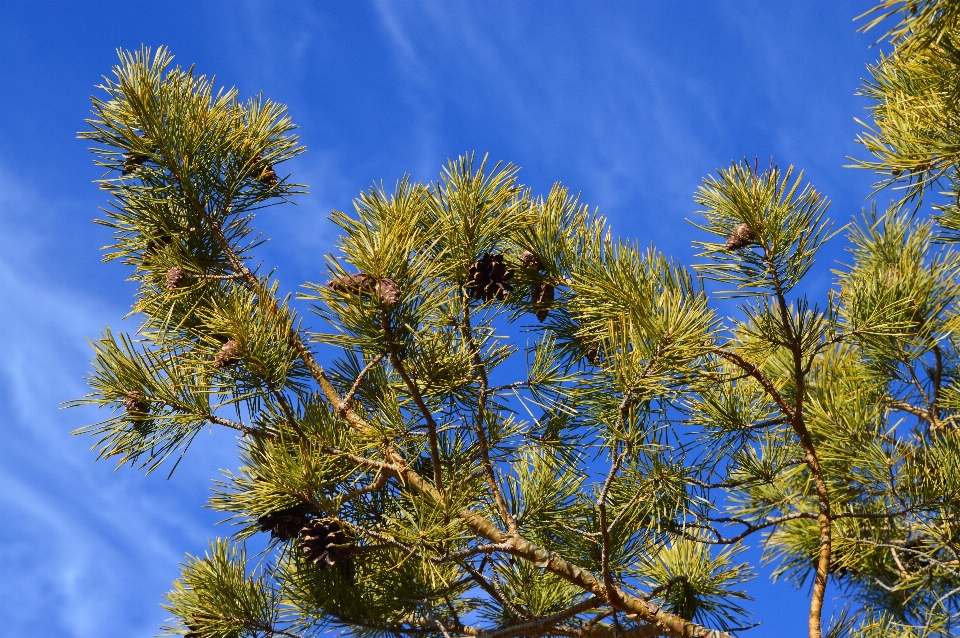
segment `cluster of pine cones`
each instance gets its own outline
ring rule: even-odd
[[[296,537],[300,538],[299,546],[308,561],[322,568],[346,564],[355,549],[355,545],[346,533],[338,520],[333,518],[314,518],[311,510],[302,504],[287,509],[259,516],[258,523],[262,532],[270,531],[272,537],[284,542]]]
[[[510,282],[516,272],[506,262],[503,255],[486,253],[469,265],[467,291],[470,297],[480,301],[505,300],[514,287]],[[387,305],[394,306],[400,301],[400,287],[395,280],[388,278],[379,279],[366,273],[361,272],[342,276],[327,282],[328,287],[339,292],[359,295],[367,294],[380,299]],[[532,285],[530,300],[534,312],[541,322],[545,320],[555,296],[555,287],[550,284],[543,281]],[[526,251],[520,256],[520,267],[528,271],[540,273],[544,270],[544,266],[533,253]]]
[[[514,288],[509,282],[513,277],[515,271],[506,266],[503,255],[486,253],[469,266],[467,287],[469,297],[483,301],[504,300]],[[555,290],[554,286],[544,281],[531,286],[530,301],[539,320],[544,321],[548,315],[550,306],[554,300]],[[538,273],[544,270],[544,266],[532,252],[526,251],[520,255],[520,267],[526,270]]]

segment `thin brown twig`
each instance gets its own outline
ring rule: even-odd
[[[366,486],[348,492],[339,498],[339,502],[341,505],[366,494],[375,492],[384,488],[387,484],[389,480],[389,475],[381,471],[371,483]]]
[[[475,430],[477,435],[482,464],[485,472],[489,488],[502,518],[511,534],[518,533],[516,521],[508,507],[499,486],[489,453],[489,443],[486,436],[486,406],[489,384],[486,368],[474,339],[471,322],[469,301],[465,301],[464,306],[464,318],[460,326],[461,332],[469,347],[475,367],[480,378],[480,387],[477,418]]]
[[[207,420],[211,423],[234,429],[239,431],[245,435],[249,435],[258,437],[275,438],[275,434],[258,428],[246,426],[246,425],[223,418],[213,414],[202,415]]]
[[[385,354],[380,354],[365,365],[358,375],[347,394],[344,397],[341,403],[338,407],[338,412],[343,412],[348,408],[352,407],[354,398],[367,374],[384,358]]]
[[[577,615],[595,608],[601,604],[602,599],[592,596],[558,613],[527,622],[508,626],[495,630],[481,633],[477,638],[511,638],[515,636],[543,635],[539,632],[547,632],[556,625]]]
[[[427,424],[434,477],[434,482],[441,495],[445,493],[444,489],[437,431],[438,427],[417,386],[409,376],[399,356],[394,339],[387,311],[383,310],[381,314],[381,326],[384,331],[390,354],[391,363],[403,381],[419,409]]]

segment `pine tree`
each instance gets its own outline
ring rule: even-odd
[[[97,340],[87,403],[114,410],[109,418],[80,430],[96,437],[99,456],[150,470],[180,458],[200,430],[211,425],[237,430],[240,466],[217,481],[211,504],[239,526],[232,538],[215,540],[205,557],[189,557],[167,600],[172,634],[198,637],[309,636],[337,627],[359,636],[583,637],[730,636],[753,623],[744,606],[753,569],[741,556],[745,542],[761,542],[778,575],[810,585],[809,636],[952,636],[960,613],[960,345],[960,257],[950,245],[960,237],[959,153],[953,132],[960,129],[960,4],[939,0],[884,2],[866,28],[896,14],[889,53],[873,68],[862,92],[873,100],[873,121],[861,138],[874,159],[860,162],[903,197],[884,212],[871,211],[847,227],[851,263],[836,270],[836,288],[819,305],[803,294],[801,284],[822,245],[840,233],[826,218],[827,199],[792,169],[738,162],[705,179],[696,196],[702,262],[691,271],[654,250],[613,238],[605,220],[559,184],[541,197],[520,185],[516,167],[466,155],[448,163],[433,184],[401,179],[392,191],[376,186],[357,197],[353,214],[332,213],[341,234],[325,282],[306,284],[300,295],[320,327],[309,331],[276,280],[249,265],[261,238],[253,228],[254,212],[305,192],[280,166],[302,152],[283,106],[257,97],[248,101],[176,66],[167,50],[126,52],[94,101],[89,132],[113,202],[103,223],[115,233],[105,258],[123,260],[140,286],[133,310],[143,321],[134,336],[106,332]],[[822,617],[828,589],[849,601],[828,628]],[[719,298],[741,299],[739,319],[724,322],[716,309]],[[248,559],[245,542],[258,534],[269,544],[263,555]],[[924,194],[935,199],[932,217],[919,213]],[[506,335],[524,324],[532,344]],[[332,362],[321,366],[314,345],[322,343]],[[717,281],[726,292],[708,293],[701,281]]]

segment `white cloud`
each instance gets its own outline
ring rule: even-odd
[[[175,481],[147,478],[127,469],[115,474],[107,464],[95,465],[89,439],[69,436],[70,430],[98,417],[94,410],[59,410],[59,403],[87,392],[82,381],[89,352],[84,337],[98,335],[105,317],[120,317],[120,309],[102,298],[84,297],[57,284],[56,270],[66,265],[41,258],[47,242],[26,225],[55,204],[24,190],[0,170],[0,353],[0,487],[0,508],[4,513],[0,534],[0,612],[7,635],[88,637],[153,635],[163,612],[158,607],[160,593],[167,589],[185,549],[200,550],[211,531],[208,516],[197,509],[204,496],[205,479],[229,458],[211,445],[199,444],[196,462],[186,464]],[[229,437],[218,436],[216,443],[229,445]]]

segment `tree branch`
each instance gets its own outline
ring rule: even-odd
[[[337,406],[340,413],[344,412],[347,408],[352,407],[353,400],[367,374],[384,358],[385,354],[380,354],[365,365],[358,375],[350,389],[343,399],[340,405]]]
[[[819,554],[814,582],[808,623],[810,638],[822,638],[822,609],[829,575],[832,550],[832,522],[828,489],[816,451],[803,417],[803,405],[806,387],[801,337],[794,332],[783,286],[774,263],[772,252],[764,245],[764,254],[770,265],[771,275],[774,282],[782,326],[789,342],[794,364],[795,402],[791,424],[803,447],[805,460],[813,476],[818,498]]]
[[[387,313],[384,309],[381,313],[381,326],[384,331],[390,354],[391,363],[407,387],[427,424],[434,477],[434,482],[440,494],[444,493],[437,429],[437,425],[418,388],[408,375],[397,352],[392,330]]]
[[[600,598],[592,596],[562,611],[555,614],[527,622],[480,633],[477,638],[511,638],[519,636],[534,636],[548,634],[550,629],[556,625],[577,615],[600,606],[603,602]]]
[[[775,387],[762,373],[758,367],[742,358],[741,356],[729,350],[721,348],[715,348],[714,352],[723,358],[735,364],[750,376],[759,382],[765,390],[777,404],[784,413],[787,418],[792,421],[794,418],[794,414],[793,410]]]

